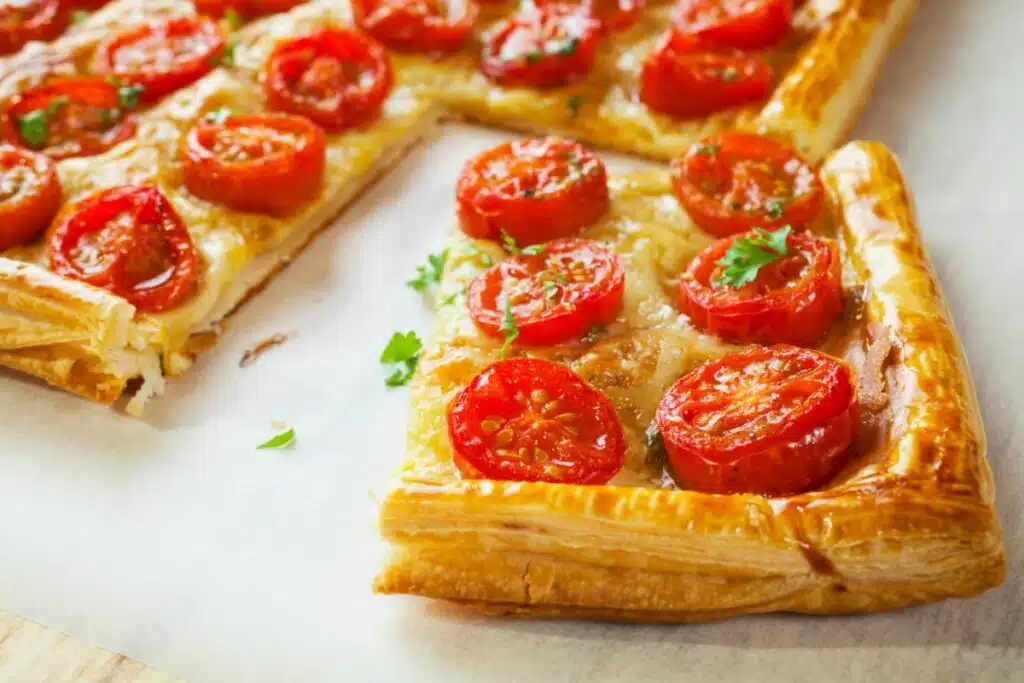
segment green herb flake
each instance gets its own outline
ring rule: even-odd
[[[577,116],[584,101],[584,97],[581,95],[576,94],[569,96],[566,102],[566,106],[570,116],[574,117]]]
[[[545,296],[546,300],[551,301],[555,299],[560,289],[559,285],[552,281],[546,279],[541,286]]]
[[[766,202],[764,209],[766,214],[773,220],[777,220],[783,217],[784,213],[784,200],[780,199],[773,199]]]
[[[234,7],[230,7],[224,12],[222,21],[226,28],[230,31],[238,30],[244,23],[244,19]]]
[[[447,306],[455,304],[458,299],[466,295],[466,288],[462,287],[457,291],[446,297],[439,302],[439,306]]]
[[[512,312],[511,301],[510,295],[506,294],[505,298],[503,319],[499,329],[503,333],[505,341],[501,349],[501,357],[506,357],[509,350],[519,336],[519,331]]]
[[[258,446],[257,449],[262,450],[281,449],[293,446],[296,441],[296,436],[294,428],[290,428],[285,431],[278,434]]]
[[[579,43],[579,38],[573,37],[566,41],[556,49],[551,51],[551,54],[559,56],[570,56],[575,53]]]
[[[204,121],[216,124],[223,124],[233,113],[231,109],[227,107],[219,107],[218,109],[207,112],[204,117]]]
[[[118,94],[118,102],[120,106],[126,109],[134,109],[138,107],[140,95],[144,92],[144,87],[137,85],[118,86],[117,96]]]
[[[464,250],[466,254],[479,257],[485,267],[490,267],[494,265],[494,260],[490,255],[484,252],[474,243],[469,243]]]
[[[715,284],[738,289],[756,280],[759,269],[788,255],[787,238],[791,231],[790,226],[785,226],[776,231],[767,232],[757,228],[753,236],[746,236],[736,239],[722,258],[715,263],[723,269],[715,280]]]
[[[721,148],[721,144],[702,144],[694,148],[694,155],[713,156],[717,155]]]
[[[407,286],[418,292],[423,292],[433,285],[437,284],[440,282],[448,255],[448,248],[441,252],[434,254],[428,254],[426,264],[417,266],[416,271],[416,277],[406,282]]]
[[[71,13],[71,21],[73,25],[78,25],[86,21],[90,15],[90,13],[84,10],[79,9],[75,10]]]
[[[20,136],[29,147],[35,149],[41,149],[45,146],[49,136],[48,116],[47,110],[39,109],[18,117],[18,127]]]
[[[381,354],[380,361],[389,372],[385,380],[387,386],[394,387],[405,385],[412,377],[418,363],[420,351],[422,350],[422,342],[414,331],[403,332],[395,332]]]
[[[533,64],[537,63],[542,60],[545,56],[543,52],[539,51],[530,51],[525,56],[525,61],[529,64]]]
[[[221,66],[234,66],[236,63],[236,52],[239,45],[237,40],[229,40],[222,52],[212,58],[212,64],[214,67]]]

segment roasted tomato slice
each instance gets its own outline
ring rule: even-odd
[[[391,88],[393,75],[385,49],[373,39],[355,32],[341,29],[326,29],[280,43],[268,59],[264,81],[270,108],[306,116],[329,131],[339,131],[368,122],[377,116]]]
[[[44,155],[7,145],[0,145],[0,251],[31,242],[44,231],[60,207],[62,196],[61,187],[56,174],[54,162]]]
[[[577,142],[556,138],[522,140],[496,146],[466,163],[461,172],[456,188],[457,209],[462,230],[472,237],[499,240],[505,234],[521,246],[576,234],[602,217],[609,207],[606,169],[600,159]]]
[[[4,113],[5,138],[12,144],[42,152],[55,159],[96,155],[133,136],[136,129],[135,118],[129,114],[131,101],[125,101],[124,90],[99,78],[68,78],[54,81],[26,92],[17,97]]]
[[[600,22],[584,7],[553,4],[526,11],[497,25],[487,36],[482,54],[481,69],[486,76],[499,83],[510,86],[551,87],[563,85],[582,78],[590,71],[601,26]]]
[[[219,24],[208,17],[170,19],[139,26],[109,38],[97,49],[93,65],[94,73],[115,77],[119,80],[142,88],[140,96],[142,100],[152,102],[199,79],[213,68],[226,47],[226,38]]]
[[[765,233],[758,231],[721,240],[706,249],[692,260],[682,279],[680,289],[681,309],[698,329],[731,342],[746,344],[777,344],[810,345],[821,339],[842,308],[841,266],[837,246],[833,241],[805,232],[787,234],[783,250],[777,250],[764,240]],[[767,264],[750,269],[751,263]]]
[[[284,216],[317,196],[321,188],[325,159],[325,142],[323,130],[304,117],[280,114],[229,116],[221,122],[203,121],[193,128],[184,141],[182,153],[185,184],[193,194],[209,201],[222,203],[238,210]]]
[[[29,41],[48,41],[60,35],[68,25],[69,13],[62,0],[0,0],[0,55],[14,53]]]
[[[773,46],[783,39],[789,31],[794,11],[794,0],[678,0],[674,18],[675,30],[682,38],[700,45],[714,47],[727,47],[749,50]]]
[[[287,11],[301,4],[307,0],[194,0],[197,13],[217,18],[223,17],[228,10],[233,10],[243,17],[250,18]]]
[[[445,53],[458,50],[467,38],[480,9],[475,0],[353,0],[353,8],[357,23],[363,30],[393,49],[410,52]]]
[[[179,215],[157,187],[150,186],[112,188],[92,195],[69,209],[58,218],[49,238],[49,258],[51,270],[60,275],[101,287],[128,300],[141,311],[160,312],[173,308],[192,291],[199,274],[198,258],[191,239]]]
[[[822,208],[823,188],[817,173],[792,149],[761,136],[743,133],[730,133],[708,137],[693,146],[672,164],[675,192],[683,207],[698,226],[717,236],[724,237],[758,227],[771,231],[788,224],[795,229],[805,228],[817,219]]]
[[[554,4],[569,4],[582,7],[599,21],[604,32],[618,32],[631,27],[639,19],[641,12],[646,4],[646,0],[575,0],[571,3],[564,0],[535,0],[534,5],[543,6]]]
[[[680,49],[678,41],[669,36],[651,53],[643,64],[639,87],[639,98],[652,110],[677,118],[688,118],[705,116],[733,107],[766,99],[771,94],[774,70],[758,56],[741,53],[720,53]]]
[[[448,407],[448,428],[456,465],[466,478],[600,485],[608,482],[621,468],[624,460],[625,444],[621,424],[609,399],[566,367],[541,359],[518,358],[496,362],[477,375]]]
[[[502,261],[474,279],[467,290],[467,305],[474,323],[489,336],[502,337],[507,317],[512,317],[518,332],[517,342],[528,345],[554,345],[580,337],[596,325],[604,325],[613,321],[621,310],[625,281],[624,267],[619,257],[612,249],[592,240],[574,238],[550,241],[537,250],[527,250]]]
[[[849,447],[856,432],[859,415],[853,373],[843,362],[817,351],[782,345],[755,348],[710,362],[678,380],[663,397],[655,418],[667,451],[671,473],[680,486],[710,493],[757,493],[774,496],[798,493],[823,485],[842,468],[849,456]]]

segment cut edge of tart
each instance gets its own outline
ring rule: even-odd
[[[435,405],[446,405],[446,391],[495,359],[494,343],[481,344],[454,312],[441,311],[433,348],[428,347],[414,382],[409,457],[379,511],[382,534],[392,547],[390,560],[373,585],[377,592],[413,594],[461,603],[489,613],[539,617],[576,617],[648,621],[703,621],[756,612],[847,613],[881,611],[944,598],[973,596],[1002,582],[1005,558],[981,420],[966,363],[918,230],[909,191],[892,153],[877,143],[856,142],[833,153],[821,168],[827,201],[842,247],[846,288],[853,293],[853,314],[835,325],[864,337],[846,357],[863,377],[878,373],[888,401],[849,465],[822,489],[776,499],[752,494],[715,495],[679,489],[672,484],[620,476],[603,486],[464,479],[453,470],[447,434],[437,428]],[[644,363],[644,348],[654,345],[656,359],[665,360],[666,348],[705,357],[722,356],[730,347],[696,348],[707,340],[667,325],[656,331],[634,329],[632,342],[617,346],[618,365]],[[440,286],[442,296],[457,288],[466,264],[455,259]],[[606,363],[587,378],[615,391],[614,369]],[[577,372],[586,373],[591,351],[565,353]],[[620,205],[640,218],[646,207],[619,199]],[[633,179],[612,178],[613,198]],[[881,339],[886,346],[881,359],[870,348]],[[618,395],[619,417],[630,420]],[[678,373],[657,380],[667,385]],[[867,394],[879,392],[868,380]],[[824,349],[839,348],[831,338]]]

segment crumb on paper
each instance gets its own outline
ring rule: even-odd
[[[279,333],[265,339],[249,349],[245,351],[239,363],[239,368],[246,368],[253,364],[262,354],[271,349],[285,343],[295,336],[295,333],[281,334]]]
[[[288,422],[281,420],[273,420],[270,424],[272,429],[280,431],[288,428]]]

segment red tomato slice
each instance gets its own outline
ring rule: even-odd
[[[694,40],[698,44],[708,47],[725,47],[749,50],[770,47],[781,41],[789,31],[794,11],[794,0],[679,0],[675,13],[675,30],[681,37]]]
[[[639,97],[652,110],[677,118],[701,117],[750,102],[765,100],[771,95],[774,69],[756,55],[738,53],[724,54],[680,49],[678,42],[669,37],[662,42],[644,62],[640,78]]]
[[[173,308],[192,291],[199,274],[198,258],[191,239],[179,215],[157,187],[151,186],[124,186],[99,192],[72,207],[59,218],[49,238],[49,267],[57,274],[104,288],[125,299],[142,311],[159,312]]]
[[[2,0],[0,4],[0,55],[10,54],[19,50],[22,46],[31,41],[49,41],[59,36],[68,25],[70,14],[67,8],[62,4],[62,0]]]
[[[639,18],[641,12],[646,4],[646,0],[576,0],[572,2],[565,2],[565,0],[534,0],[535,6],[545,6],[555,4],[579,6],[600,22],[603,31],[608,33],[622,31],[631,27]]]
[[[274,50],[266,65],[264,82],[270,108],[306,116],[329,131],[340,131],[368,122],[377,117],[392,86],[393,75],[385,49],[373,39],[352,31],[340,29],[325,29],[314,33],[282,42]]]
[[[186,136],[182,151],[185,184],[193,194],[209,201],[222,203],[238,210],[276,215],[286,215],[318,196],[322,183],[325,160],[325,137],[322,129],[303,117],[280,114],[230,116],[221,123],[201,122]]]
[[[0,251],[31,242],[44,231],[59,209],[62,201],[62,192],[53,161],[44,155],[5,145],[0,145]]]
[[[655,417],[669,457],[670,470],[680,486],[710,493],[759,493],[773,497],[806,491],[825,484],[847,461],[859,418],[854,378],[849,367],[837,359],[816,351],[781,345],[755,348],[710,362],[678,380],[663,397]]]
[[[480,68],[489,79],[507,86],[548,87],[561,86],[581,78],[590,72],[601,25],[586,8],[555,4],[537,8],[506,20],[493,29],[485,40]]]
[[[612,249],[592,240],[574,238],[546,242],[539,253],[515,255],[494,266],[474,279],[467,290],[467,305],[474,323],[488,335],[500,338],[504,335],[502,328],[507,309],[515,322],[518,333],[517,342],[528,345],[554,345],[581,337],[596,325],[604,325],[613,321],[621,309],[625,283],[625,272],[620,258]]]
[[[755,227],[773,231],[788,224],[795,229],[807,228],[820,215],[823,199],[823,188],[816,171],[793,150],[766,137],[744,133],[729,133],[709,137],[691,147],[685,154],[672,163],[675,193],[683,207],[697,225],[708,232],[721,237],[748,231]]]
[[[606,169],[600,159],[577,142],[556,138],[522,140],[497,146],[465,163],[455,189],[461,229],[472,237],[499,240],[504,232],[522,246],[576,234],[602,217],[607,211],[609,204]]]
[[[12,102],[3,116],[6,140],[12,144],[40,151],[54,159],[97,155],[133,136],[136,130],[135,119],[122,104],[119,94],[119,88],[99,78],[67,78],[54,81],[23,93]]]
[[[93,64],[93,71],[98,74],[117,77],[121,81],[144,88],[140,96],[143,101],[152,102],[197,80],[214,68],[226,45],[226,38],[219,24],[208,17],[171,19],[142,25],[109,38],[97,49]]]
[[[357,23],[363,30],[393,49],[410,52],[446,53],[458,50],[468,37],[473,24],[479,12],[479,7],[474,0],[353,0],[353,9]]]
[[[465,477],[505,480],[597,485],[608,483],[623,466],[625,443],[620,421],[609,399],[564,366],[538,359],[518,358],[496,362],[477,375],[448,407],[448,429],[456,464]]]
[[[777,344],[810,345],[821,339],[842,309],[841,263],[835,242],[804,232],[790,234],[787,239],[788,255],[760,268],[754,281],[737,289],[719,282],[722,266],[716,265],[739,238],[752,237],[753,233],[726,238],[710,246],[693,259],[682,278],[680,290],[681,309],[698,329],[731,342],[746,344]]]
[[[197,13],[221,19],[230,8],[245,18],[252,18],[275,13],[285,12],[301,4],[307,0],[194,0]]]

